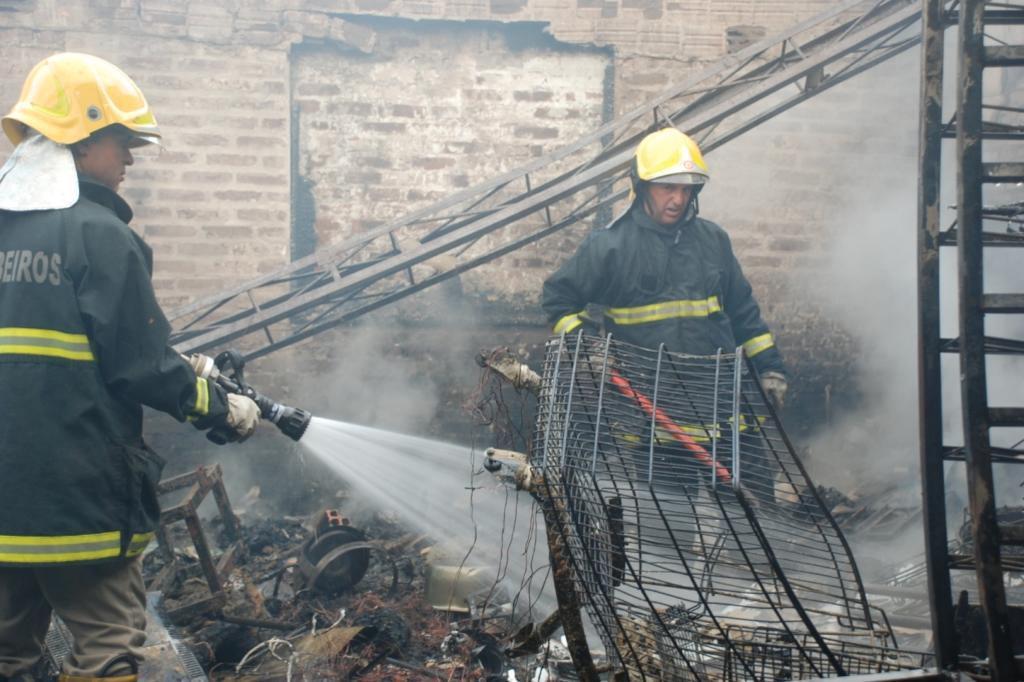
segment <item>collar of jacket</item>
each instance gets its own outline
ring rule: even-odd
[[[93,202],[101,205],[113,211],[117,217],[125,223],[130,223],[133,216],[133,211],[126,201],[115,192],[107,187],[93,180],[87,176],[81,176],[79,180],[80,192],[83,197]]]

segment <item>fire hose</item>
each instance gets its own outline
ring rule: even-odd
[[[197,376],[213,381],[227,392],[246,396],[255,402],[261,413],[261,417],[275,424],[282,433],[295,441],[300,441],[312,418],[311,414],[304,410],[279,403],[258,392],[244,381],[244,359],[238,351],[228,350],[219,354],[215,359],[199,354],[184,357],[196,371]],[[216,442],[222,437],[212,430],[208,436]]]
[[[636,401],[647,415],[653,417],[656,423],[673,438],[684,446],[694,457],[698,461],[708,466],[712,467],[718,479],[727,484],[731,484],[733,479],[729,470],[722,464],[714,460],[710,453],[677,425],[661,408],[657,408],[648,397],[635,390],[627,379],[615,368],[609,368],[610,381],[616,388],[623,395]]]

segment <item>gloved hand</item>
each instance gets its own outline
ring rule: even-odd
[[[772,402],[776,410],[781,410],[784,405],[785,396],[788,388],[788,383],[786,377],[781,372],[769,371],[760,375],[761,383],[762,387]]]
[[[260,411],[255,402],[246,396],[224,392],[219,387],[215,388],[225,397],[224,403],[227,408],[227,412],[222,414],[214,421],[204,420],[197,420],[194,424],[197,428],[208,429],[206,436],[208,440],[219,445],[231,442],[241,442],[247,439],[255,430],[260,420]]]
[[[246,396],[231,393],[227,394],[228,410],[226,421],[227,426],[235,432],[237,442],[244,441],[253,434],[260,421],[260,410],[256,403]]]

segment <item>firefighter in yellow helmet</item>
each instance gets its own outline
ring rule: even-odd
[[[699,216],[698,196],[710,179],[709,169],[695,141],[676,129],[664,128],[648,135],[638,144],[631,171],[633,201],[627,212],[605,229],[590,233],[575,253],[543,283],[542,306],[557,333],[571,332],[584,324],[596,326],[596,321],[588,320],[585,309],[588,304],[604,305],[605,327],[618,340],[653,349],[664,343],[666,350],[697,355],[709,355],[741,346],[758,370],[765,390],[777,405],[782,406],[787,386],[783,361],[723,228]]]
[[[154,534],[159,515],[156,487],[164,461],[142,441],[142,405],[146,405],[238,441],[251,434],[260,418],[256,405],[246,397],[230,396],[201,377],[168,344],[170,327],[158,304],[151,283],[152,251],[128,226],[133,211],[116,192],[133,160],[131,148],[160,140],[160,130],[145,97],[133,81],[116,66],[87,54],[63,53],[44,59],[28,75],[17,103],[2,121],[3,132],[16,147],[0,171],[0,407],[6,426],[0,427],[3,512],[0,516],[0,680],[34,680],[51,612],[59,615],[74,636],[75,648],[65,661],[61,680],[136,680],[145,631],[145,596],[139,557]]]

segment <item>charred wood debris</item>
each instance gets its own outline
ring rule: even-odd
[[[174,646],[187,648],[209,680],[577,680],[560,626],[559,613],[521,615],[512,607],[517,598],[493,585],[463,602],[450,598],[447,608],[428,596],[429,554],[435,539],[409,530],[384,508],[352,520],[345,516],[346,493],[335,491],[340,509],[323,507],[303,515],[281,515],[262,505],[257,488],[237,503],[238,515],[226,497],[220,467],[204,467],[160,485],[164,497],[186,488],[178,503],[164,510],[157,549],[144,556],[144,573],[151,600],[178,640]],[[466,406],[492,446],[528,452],[534,397],[487,368],[487,357],[480,355],[481,380]],[[882,599],[892,626],[910,642],[926,648],[930,631],[923,562],[911,559],[886,569],[867,591]],[[819,494],[846,533],[868,537],[892,537],[919,521],[919,509],[891,504],[885,490],[847,493],[819,486]],[[211,492],[220,513],[201,523],[196,509]],[[610,672],[609,661],[594,651],[595,670]],[[1019,508],[1000,511],[1024,525],[1024,511]]]
[[[237,538],[220,517],[202,524],[216,564],[233,552],[233,565],[224,571],[218,589],[212,589],[190,527],[184,524],[164,528],[174,558],[170,563],[162,550],[148,553],[143,564],[149,590],[159,590],[158,612],[174,630],[177,643],[188,648],[210,680],[466,680],[509,679],[506,672],[517,668],[526,674],[527,663],[514,664],[507,652],[508,620],[490,614],[508,611],[499,603],[449,611],[435,609],[427,599],[426,558],[432,543],[428,537],[407,531],[385,512],[368,515],[358,528],[337,510],[329,509],[312,516],[264,516],[256,511],[258,503],[244,513]]]

